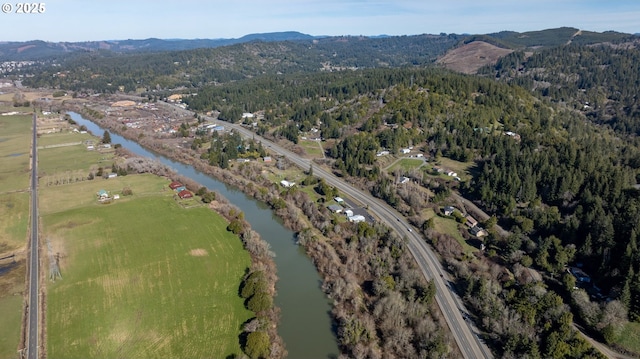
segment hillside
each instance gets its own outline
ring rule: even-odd
[[[448,51],[445,55],[439,58],[436,63],[441,65],[448,69],[467,74],[475,74],[479,68],[486,65],[495,64],[498,59],[512,52],[512,50],[501,48],[483,41],[473,41]]]

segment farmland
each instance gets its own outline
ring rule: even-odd
[[[241,354],[238,338],[242,323],[251,317],[238,294],[240,279],[251,262],[238,238],[226,231],[226,221],[205,207],[185,209],[178,205],[167,187],[168,181],[151,175],[131,175],[107,180],[100,179],[42,189],[41,204],[58,203],[60,205],[42,206],[44,237],[50,239],[53,252],[59,255],[60,268],[63,279],[48,283],[47,320],[48,356],[54,358],[117,357],[137,358],[154,357],[224,357]],[[125,186],[131,188],[134,194],[101,206],[95,199],[95,193],[102,188],[115,193]]]
[[[28,190],[29,174],[29,160],[31,116],[25,115],[15,116],[0,116],[0,258],[15,255],[15,257],[0,260],[0,315],[2,319],[0,327],[0,358],[15,358],[20,336],[21,318],[23,303],[24,280],[26,271],[25,252],[29,211],[29,194]]]

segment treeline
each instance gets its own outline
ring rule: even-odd
[[[276,42],[251,42],[215,48],[153,53],[120,54],[104,50],[70,55],[48,60],[48,64],[31,68],[23,83],[27,86],[35,88],[44,87],[63,89],[79,93],[86,92],[106,93],[144,91],[151,94],[155,91],[169,89],[184,89],[188,94],[205,85],[227,83],[248,78],[260,77],[266,74],[316,72],[323,70],[332,71],[336,69],[409,66],[430,63],[458,41],[458,35],[447,35],[443,34],[377,38],[346,37]]]

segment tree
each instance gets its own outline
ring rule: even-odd
[[[106,144],[110,144],[111,142],[111,137],[109,131],[106,131],[105,129],[102,139],[102,143]]]
[[[244,350],[249,357],[253,359],[268,358],[270,354],[270,343],[268,334],[262,331],[256,331],[248,334],[246,344]]]

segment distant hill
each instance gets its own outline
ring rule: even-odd
[[[48,42],[37,40],[25,42],[0,42],[0,61],[36,60],[46,58],[58,57],[75,52],[90,52],[104,50],[119,53],[148,52],[159,52],[188,50],[200,48],[213,48],[254,41],[271,42],[305,40],[314,39],[314,36],[292,31],[255,34],[249,34],[237,39],[161,39],[153,38],[138,40],[119,40],[76,42]]]
[[[482,41],[474,41],[452,49],[435,62],[451,70],[468,74],[475,74],[480,67],[487,65],[494,64],[500,58],[512,52],[513,50],[501,48],[492,44]]]

